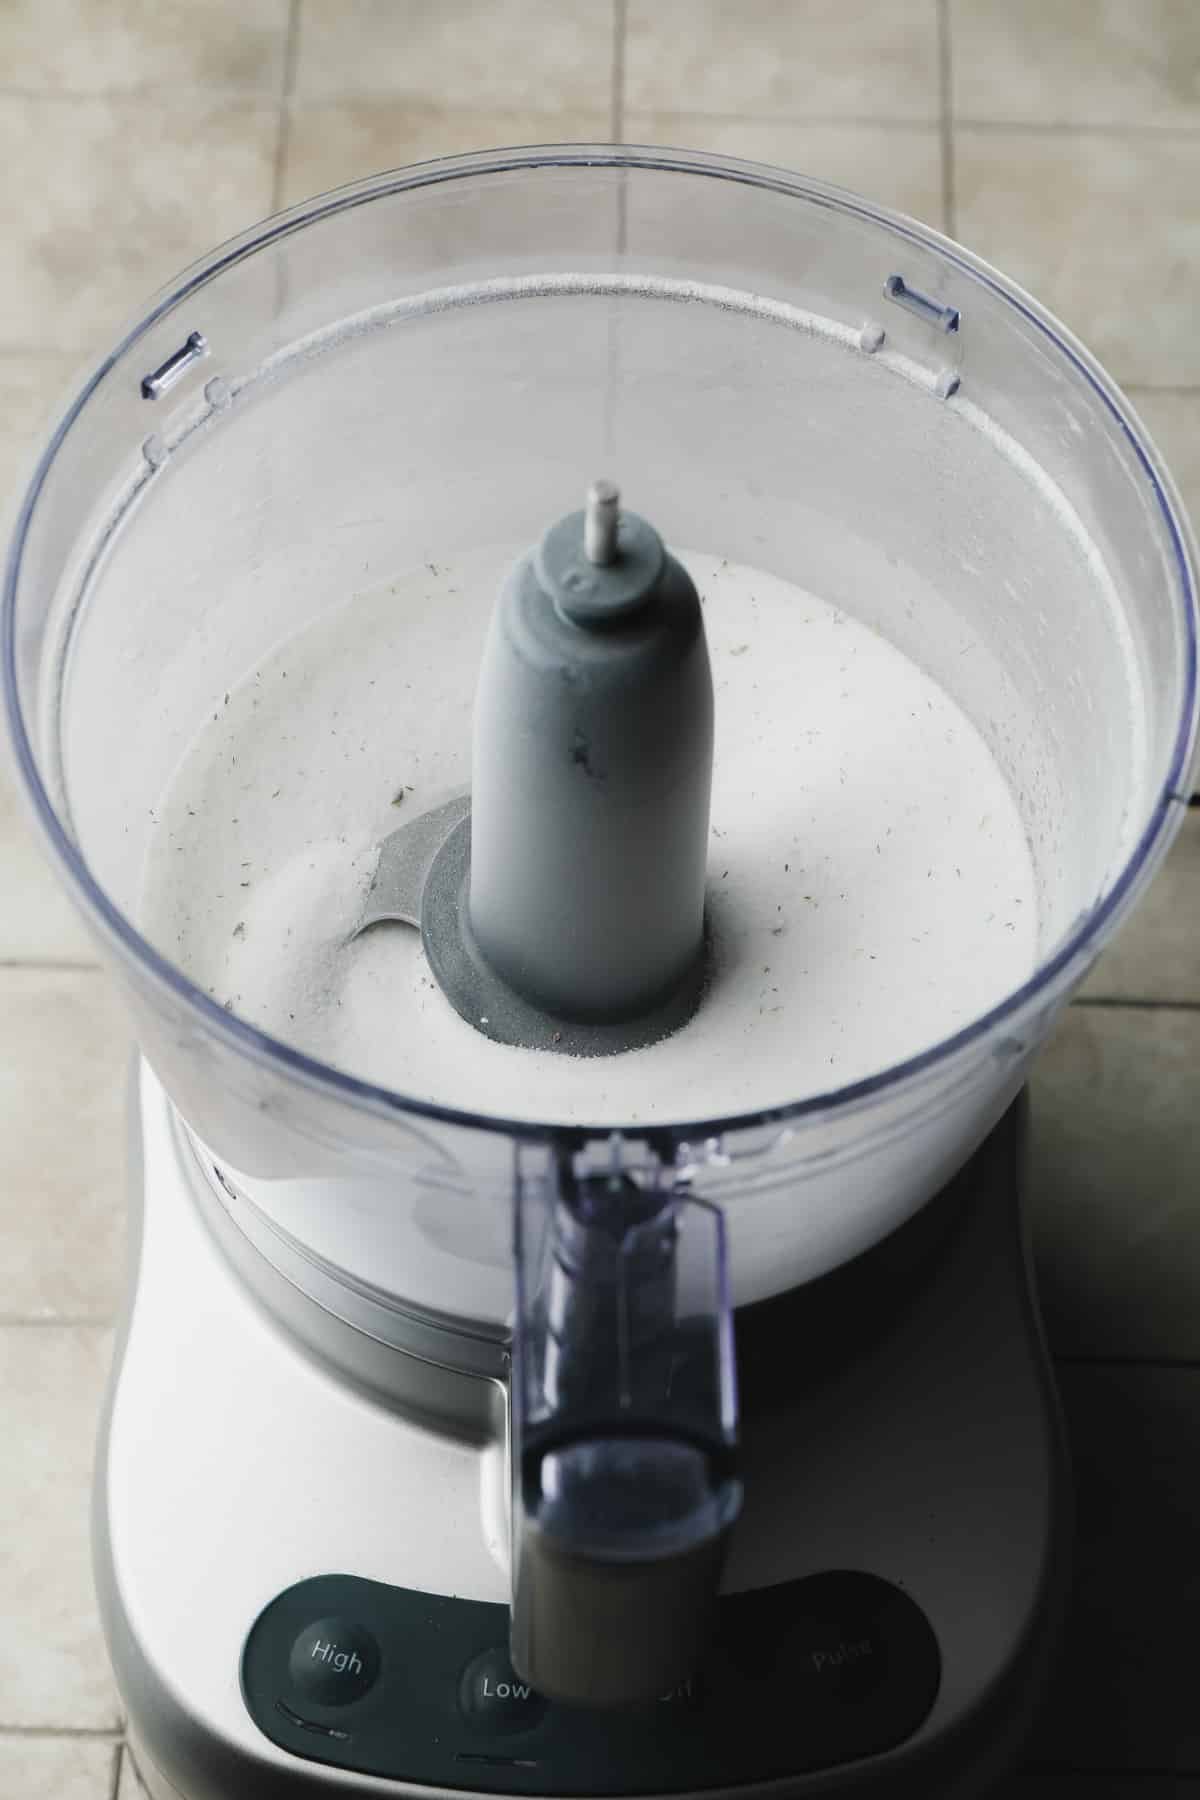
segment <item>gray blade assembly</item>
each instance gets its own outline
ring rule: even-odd
[[[382,922],[397,922],[420,928],[422,895],[431,865],[452,830],[470,813],[470,793],[466,792],[407,821],[381,841],[377,866],[365,899],[363,911],[348,941],[354,941],[363,931]]]

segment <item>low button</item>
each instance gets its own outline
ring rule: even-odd
[[[328,1616],[308,1626],[295,1640],[289,1657],[289,1674],[293,1690],[307,1700],[328,1706],[340,1706],[358,1700],[372,1687],[379,1675],[381,1661],[379,1647],[373,1636],[363,1628],[344,1619]]]
[[[479,1730],[503,1734],[519,1733],[530,1730],[540,1722],[547,1706],[543,1697],[517,1676],[505,1647],[497,1647],[478,1656],[468,1664],[461,1677],[459,1691],[460,1710],[467,1721]]]

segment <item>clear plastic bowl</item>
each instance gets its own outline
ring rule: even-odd
[[[501,540],[528,543],[598,471],[617,471],[631,493],[652,493],[664,538],[763,566],[845,606],[933,674],[985,736],[1021,804],[1042,887],[1043,945],[1032,979],[952,1038],[871,1080],[739,1118],[662,1118],[617,1136],[626,1160],[672,1162],[696,1194],[726,1205],[737,1300],[778,1292],[838,1264],[902,1221],[952,1174],[1002,1113],[1058,1009],[1151,878],[1183,816],[1197,718],[1195,549],[1173,487],[1138,418],[1084,349],[1028,296],[938,234],[838,190],[754,164],[658,150],[566,146],[480,154],[387,174],[293,209],[221,248],[164,291],[84,382],[38,460],[9,545],[3,604],[4,698],[21,780],[62,877],[122,982],[145,1054],[224,1183],[340,1283],[410,1314],[498,1338],[510,1314],[512,1181],[553,1155],[554,1126],[492,1118],[475,1092],[450,1110],[350,1079],[232,1016],[146,942],[135,923],[148,820],[168,775],[218,694],[284,636],[321,616],[367,568],[383,575],[432,544],[456,553]],[[981,653],[957,655],[954,622],[967,622]]]

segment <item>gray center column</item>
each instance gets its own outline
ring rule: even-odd
[[[619,510],[615,487],[596,482],[585,510],[562,519],[512,571],[497,601],[482,662],[475,709],[471,814],[431,876],[421,920],[429,961],[453,1005],[484,1033],[511,1042],[594,1055],[634,1047],[667,1035],[695,1011],[704,982],[704,903],[713,742],[712,681],[699,598],[690,578],[645,520]]]

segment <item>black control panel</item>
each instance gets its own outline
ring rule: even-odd
[[[242,1687],[248,1710],[267,1738],[299,1757],[362,1773],[435,1786],[532,1795],[599,1795],[685,1791],[752,1783],[812,1771],[893,1748],[915,1733],[933,1706],[941,1673],[935,1634],[919,1608],[901,1590],[867,1573],[839,1571],[722,1598],[715,1640],[702,1672],[682,1687],[645,1706],[608,1712],[549,1702],[516,1677],[507,1653],[508,1612],[505,1606],[409,1591],[349,1576],[314,1577],[284,1592],[263,1611],[249,1635],[243,1656]]]

